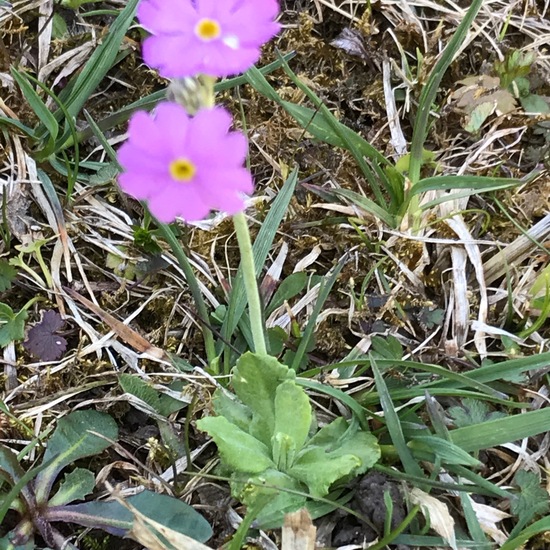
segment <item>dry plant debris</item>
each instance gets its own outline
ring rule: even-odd
[[[439,202],[447,191],[428,190],[421,200],[435,203],[421,215],[419,231],[407,218],[395,228],[387,225],[344,193],[374,196],[351,152],[318,140],[277,103],[245,84],[218,92],[219,100],[237,115],[250,139],[250,166],[258,187],[247,208],[254,239],[295,166],[299,181],[261,273],[267,328],[280,357],[293,362],[330,270],[341,261],[342,268],[317,318],[301,375],[319,385],[308,387],[320,426],[351,413],[350,401],[340,401],[331,390],[338,390],[374,415],[370,429],[388,439],[388,417],[374,373],[364,362],[367,353],[374,357],[408,439],[429,425],[441,438],[483,422],[503,422],[505,418],[549,409],[548,361],[538,364],[535,356],[549,352],[550,132],[550,6],[544,1],[492,1],[484,4],[440,86],[427,142],[423,177],[454,175],[496,176],[522,179],[524,184],[488,194],[474,193]],[[2,196],[0,302],[0,342],[3,346],[4,390],[1,394],[0,442],[18,452],[35,441],[24,461],[29,467],[41,453],[49,431],[73,410],[92,408],[112,415],[120,427],[120,437],[108,454],[96,456],[95,473],[127,494],[139,487],[171,493],[200,510],[215,528],[209,547],[220,547],[233,533],[236,515],[245,513],[218,475],[216,448],[194,424],[211,413],[214,389],[228,385],[228,377],[215,377],[207,366],[194,302],[176,258],[144,218],[142,205],[120,193],[106,146],[116,147],[126,139],[125,119],[115,115],[134,102],[166,88],[167,83],[142,63],[138,49],[144,33],[134,25],[124,34],[117,61],[87,99],[74,124],[80,134],[78,174],[70,201],[65,197],[71,173],[39,156],[42,144],[31,140],[24,129],[37,127],[40,120],[11,69],[34,76],[59,98],[108,35],[125,1],[115,0],[68,9],[52,1],[0,1],[0,177]],[[264,50],[261,66],[292,50],[291,68],[336,118],[389,158],[401,162],[404,174],[420,95],[433,68],[469,7],[469,2],[326,0],[281,0],[283,33]],[[541,429],[534,437],[518,437],[475,453],[476,467],[454,460],[471,478],[444,471],[426,455],[422,465],[441,485],[432,490],[388,477],[391,472],[371,473],[348,486],[357,489],[348,507],[361,518],[338,509],[316,523],[318,540],[330,545],[362,544],[366,533],[379,540],[401,524],[416,504],[442,544],[457,548],[473,522],[500,547],[532,522],[548,521],[547,486],[549,431]],[[215,327],[219,331],[240,259],[231,224],[222,213],[209,220],[178,228]],[[282,100],[311,108],[308,98],[280,68],[266,77]],[[102,547],[97,532],[63,532],[79,548],[106,548],[121,542],[111,537]],[[493,374],[491,362],[531,359],[534,366]],[[395,452],[383,464],[397,476],[415,475]],[[445,384],[429,386],[443,375],[475,381],[453,392]],[[260,547],[281,545],[278,531],[256,531]],[[472,498],[452,488],[452,484],[488,483]],[[130,373],[144,383],[130,392],[120,384],[121,373]],[[377,485],[379,511],[366,501],[364,486]],[[15,514],[9,511],[0,529],[0,538],[15,525]],[[111,121],[101,141],[89,122]],[[56,98],[35,87],[48,109],[56,109]],[[146,520],[140,517],[138,541],[150,540]],[[409,532],[400,547],[423,548]],[[543,529],[527,545],[545,547]],[[479,409],[479,395],[489,395],[490,409]],[[517,501],[503,496],[510,487],[516,487]],[[436,394],[441,410],[425,405]],[[415,370],[404,360],[432,366]],[[303,517],[298,529],[312,530]],[[69,146],[57,158],[76,153]],[[478,367],[489,369],[478,379],[475,374]],[[346,367],[330,368],[345,359]]]

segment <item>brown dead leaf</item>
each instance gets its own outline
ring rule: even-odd
[[[168,360],[168,357],[163,350],[150,344],[148,341],[135,331],[111,315],[100,308],[92,302],[69,287],[63,287],[63,290],[73,298],[85,306],[92,311],[120,337],[123,341],[142,353],[146,353],[156,358]]]
[[[514,111],[517,106],[516,100],[511,92],[500,87],[500,78],[487,75],[467,77],[457,83],[464,85],[450,95],[450,102],[454,110],[466,115],[462,125],[468,132],[477,132],[481,127],[487,118],[493,114],[500,116]]]
[[[316,529],[306,508],[303,508],[297,512],[286,514],[284,520],[284,524],[282,530],[282,550],[315,550]]]

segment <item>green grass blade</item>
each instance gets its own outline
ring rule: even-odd
[[[509,499],[512,495],[497,489],[497,491],[491,490],[484,486],[480,486],[475,484],[460,484],[448,483],[426,478],[418,478],[382,464],[378,463],[373,466],[373,469],[382,473],[389,477],[408,482],[411,486],[417,486],[423,483],[428,487],[450,491],[460,491],[473,494],[478,494],[491,497],[498,496]]]
[[[550,531],[550,517],[548,516],[533,523],[525,529],[516,537],[508,541],[502,546],[500,550],[516,550],[519,548],[525,548],[524,544],[530,539],[538,534],[548,532]]]
[[[80,154],[78,142],[75,142],[71,160],[62,152],[63,157],[64,155],[67,174],[67,189],[66,196],[69,200],[71,198],[79,170]],[[75,139],[77,132],[74,120],[67,111],[64,105],[54,92],[41,82],[29,74],[28,78],[44,91],[57,105],[60,111],[64,114],[70,135]],[[40,151],[36,153],[36,160],[42,160],[50,157],[58,151],[60,142],[51,136],[46,147]],[[64,138],[61,138],[61,143],[63,142]],[[73,164],[74,168],[71,168],[71,163]],[[54,116],[54,122],[57,123]],[[51,166],[55,168],[55,164]]]
[[[347,199],[362,209],[378,218],[391,227],[396,227],[396,220],[394,216],[367,197],[348,189],[332,189],[331,192],[336,195]]]
[[[64,103],[69,114],[73,117],[77,116],[86,102],[112,67],[119,53],[119,48],[127,30],[132,23],[136,7],[139,0],[130,0],[110,27],[109,31],[101,43],[93,53],[84,67],[75,80],[68,84],[66,94],[60,94],[60,99]]]
[[[414,195],[433,190],[473,189],[477,192],[483,192],[497,190],[519,185],[525,183],[523,180],[508,178],[491,177],[470,175],[448,175],[444,176],[440,176],[425,178],[421,180],[412,187],[410,194]]]
[[[363,139],[354,132],[343,132],[342,125],[318,96],[296,76],[287,63],[283,63],[283,67],[286,73],[297,87],[312,101],[315,107],[323,116],[330,127],[331,131],[342,140],[347,150],[351,152],[364,175],[367,179],[379,205],[387,210],[388,206],[384,198],[380,184],[381,182],[385,190],[389,193],[393,192],[393,187],[387,179],[387,175],[379,165],[384,163],[380,161],[379,157],[382,156],[377,150],[373,158],[377,158],[373,165],[376,175],[365,160],[364,156],[359,149],[358,144]]]
[[[22,132],[28,137],[32,139],[38,139],[33,129],[23,124],[19,121],[3,115],[0,115],[0,126],[4,125],[5,126],[10,126],[16,128]]]
[[[448,542],[437,536],[417,535],[411,535],[405,534],[397,537],[393,542],[395,544],[400,544],[414,548],[449,548]],[[457,548],[470,548],[473,550],[495,550],[495,547],[493,543],[488,543],[482,544],[476,541],[457,538],[456,541]]]
[[[550,352],[543,353],[502,362],[486,366],[480,367],[470,372],[464,374],[463,376],[471,380],[475,380],[484,384],[499,380],[510,381],[516,380],[518,376],[529,370],[541,369],[547,367],[550,362]],[[448,381],[438,381],[431,386],[430,389],[434,387],[442,388],[454,385]]]
[[[409,178],[414,186],[419,180],[423,157],[423,149],[428,130],[430,111],[435,100],[443,77],[460,48],[466,37],[469,29],[483,3],[483,0],[473,0],[464,18],[453,35],[432,71],[426,84],[423,88],[419,100],[419,105],[414,124],[409,169]]]
[[[449,465],[448,470],[456,476],[468,481],[478,489],[485,489],[494,495],[505,499],[509,499],[513,498],[514,494],[496,485],[495,484],[465,467],[460,465]]]
[[[420,478],[424,477],[423,471],[417,463],[413,456],[411,451],[407,445],[403,432],[399,418],[396,411],[390,394],[386,384],[378,368],[374,359],[371,354],[370,358],[371,362],[371,368],[374,374],[375,383],[380,397],[380,403],[383,409],[386,426],[394,446],[400,458],[406,473],[414,476]]]
[[[39,138],[46,139],[49,147],[54,142],[57,137],[59,130],[58,122],[40,97],[31,85],[24,74],[19,72],[12,66],[11,73],[19,86],[23,95],[36,115],[44,126],[44,132],[37,131],[36,134]]]
[[[422,395],[425,390],[437,387],[444,382],[449,382],[445,387],[464,388],[473,388],[485,394],[500,399],[504,399],[505,395],[478,380],[474,380],[467,374],[460,374],[438,365],[429,364],[410,361],[387,359],[377,359],[377,364],[383,367],[389,368],[394,367],[400,367],[428,373],[441,377],[444,380],[438,380],[424,384],[420,387],[410,389],[416,395]],[[342,362],[326,366],[325,369],[329,370],[336,369],[350,365],[363,365],[370,366],[370,359],[358,358],[351,361]]]
[[[285,70],[290,77],[315,105],[316,109],[312,109],[283,100],[265,78],[262,74],[253,68],[246,73],[247,80],[253,88],[284,108],[305,129],[316,138],[326,143],[340,147],[351,152],[358,163],[375,194],[378,204],[387,211],[387,205],[378,182],[382,182],[387,192],[396,200],[394,188],[395,183],[389,180],[382,167],[390,165],[389,161],[378,151],[358,134],[338,121],[321,100],[306,86],[301,82],[285,63]],[[371,161],[376,175],[364,159],[365,157]]]
[[[93,135],[97,138],[104,150],[110,158],[120,172],[122,169],[121,165],[119,164],[116,152],[110,144],[104,134],[102,130],[99,126],[94,120],[88,112],[89,111],[84,110],[83,113],[88,123]]]
[[[332,268],[330,273],[324,278],[320,285],[319,293],[316,302],[297,350],[295,354],[291,368],[298,372],[303,358],[305,355],[315,330],[317,319],[326,300],[337,278],[345,263],[345,258],[342,258],[337,265]]]
[[[473,508],[472,503],[467,494],[460,492],[460,497],[463,511],[471,538],[480,544],[480,545],[487,544],[487,539],[482,529],[478,518]]]
[[[450,432],[452,442],[464,450],[469,452],[482,450],[547,432],[550,425],[550,408],[540,410],[528,412],[494,420],[457,429]]]

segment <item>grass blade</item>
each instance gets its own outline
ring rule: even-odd
[[[318,317],[325,302],[339,274],[345,263],[345,256],[339,262],[321,282],[319,293],[316,302],[297,350],[295,354],[291,368],[298,372],[300,365],[312,338]]]
[[[393,444],[407,474],[420,478],[425,477],[422,470],[414,458],[411,451],[407,445],[403,432],[399,418],[395,410],[390,393],[372,355],[370,355],[371,367],[374,374],[375,383],[380,397],[380,403],[384,412],[384,417],[386,421],[386,426]],[[418,486],[422,489],[422,484]]]
[[[139,0],[130,0],[113,23],[104,39],[94,52],[82,70],[73,82],[70,82],[64,91],[69,90],[66,94],[60,94],[60,98],[65,105],[70,116],[75,117],[80,113],[81,109],[111,68],[117,58],[120,46],[127,30],[132,23],[136,7]]]
[[[25,75],[12,67],[11,73],[21,90],[23,95],[36,115],[44,126],[44,132],[37,131],[36,134],[40,138],[47,138],[48,147],[53,144],[58,135],[59,127],[58,123],[54,116],[28,81]]]
[[[472,189],[476,192],[483,192],[497,190],[519,185],[525,183],[525,181],[511,178],[504,178],[468,175],[448,175],[444,176],[440,176],[425,178],[421,180],[412,187],[411,191],[411,195],[423,193],[427,191],[434,190]]]
[[[525,438],[534,436],[547,431],[550,424],[550,408],[538,410],[498,419],[457,429],[450,432],[452,442],[467,452],[482,450]]]
[[[423,160],[423,146],[427,136],[430,111],[435,100],[443,77],[465,39],[469,29],[483,3],[483,0],[473,0],[464,18],[453,35],[431,73],[427,83],[424,87],[419,99],[419,105],[414,124],[409,169],[409,178],[414,186],[420,180],[420,171]]]
[[[547,516],[535,522],[525,529],[515,538],[507,541],[501,548],[501,550],[515,550],[522,547],[531,538],[540,533],[544,533],[550,531],[550,517]]]

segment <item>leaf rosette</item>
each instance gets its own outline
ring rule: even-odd
[[[247,353],[240,358],[234,371],[233,384],[236,397],[223,390],[217,390],[213,400],[214,410],[218,416],[203,418],[196,423],[198,427],[209,434],[218,446],[222,468],[230,474],[232,494],[248,506],[252,506],[266,496],[270,496],[257,519],[262,526],[280,523],[284,514],[304,506],[310,497],[318,498],[327,496],[337,482],[343,482],[365,472],[377,462],[380,456],[380,451],[376,438],[371,434],[361,430],[358,423],[339,418],[320,429],[316,429],[316,423],[308,396],[295,379],[295,372],[272,357]]]

